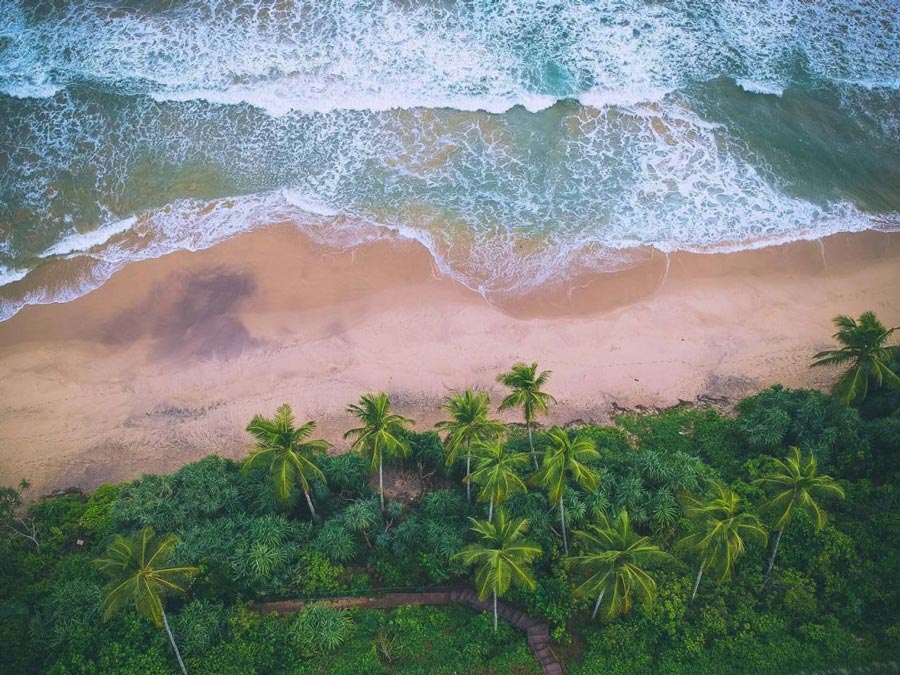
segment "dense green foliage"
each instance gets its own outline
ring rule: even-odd
[[[436,433],[411,433],[378,395],[353,407],[362,424],[354,435],[359,452],[340,455],[309,454],[316,467],[280,486],[269,461],[256,465],[210,456],[168,475],[148,475],[126,484],[101,486],[92,495],[68,494],[39,500],[23,513],[19,490],[4,489],[0,544],[0,644],[6,673],[171,673],[177,666],[164,632],[127,605],[101,621],[110,586],[94,561],[144,528],[156,529],[169,551],[166,567],[198,568],[184,594],[162,593],[161,602],[189,672],[206,674],[331,673],[538,673],[522,634],[462,607],[341,610],[316,602],[294,615],[279,618],[254,612],[254,601],[284,597],[314,599],[467,583],[489,598],[494,591],[552,624],[555,649],[572,673],[790,673],[886,663],[900,658],[900,419],[890,416],[889,394],[870,389],[867,408],[855,409],[817,392],[773,387],[739,403],[735,416],[681,406],[655,415],[624,415],[613,425],[542,431],[532,424],[499,437],[478,396],[469,412],[448,409],[455,423],[441,429],[459,436],[449,453]],[[381,507],[378,473],[414,475],[427,489],[412,502],[391,498],[389,480]],[[473,467],[468,477],[478,500],[466,500],[467,418],[491,428],[471,437]],[[529,458],[532,444],[546,459],[537,472]],[[776,532],[779,545],[768,585],[766,573]],[[698,570],[709,571],[692,601]],[[574,533],[565,554],[564,528]]]
[[[838,349],[823,351],[816,355],[812,366],[850,366],[833,387],[832,394],[838,400],[845,403],[861,402],[867,397],[869,389],[885,387],[896,390],[900,389],[900,378],[893,367],[892,360],[896,357],[897,347],[888,345],[888,341],[897,328],[886,328],[877,318],[873,312],[864,312],[858,320],[842,315],[835,317],[834,322],[837,331],[832,337],[842,346]]]

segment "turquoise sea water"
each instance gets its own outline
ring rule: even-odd
[[[662,250],[732,250],[845,231],[900,227],[900,4],[895,0],[808,1],[648,0],[291,1],[287,0],[26,1],[0,2],[0,320],[29,303],[63,301],[93,289],[129,261],[210,246],[232,235],[274,222],[293,221],[319,240],[345,247],[392,232],[424,242],[444,271],[485,294],[519,293],[588,270],[613,270],[627,263],[629,249],[647,244]]]

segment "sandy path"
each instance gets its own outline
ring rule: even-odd
[[[101,482],[172,469],[210,452],[238,458],[248,450],[243,428],[254,412],[271,413],[279,403],[290,402],[301,418],[319,420],[321,435],[343,448],[340,435],[352,422],[342,409],[365,392],[382,389],[424,430],[440,418],[439,401],[451,390],[471,385],[486,389],[499,401],[494,375],[517,360],[535,360],[554,372],[549,389],[561,401],[549,420],[606,420],[614,406],[663,406],[703,396],[738,398],[777,381],[790,385],[826,386],[833,374],[807,368],[811,354],[830,345],[831,316],[872,309],[893,326],[900,323],[900,236],[868,233],[733,255],[654,255],[638,269],[582,280],[574,290],[551,291],[499,309],[436,272],[427,251],[409,242],[381,242],[343,253],[312,245],[295,227],[282,226],[247,234],[200,253],[179,253],[129,266],[95,292],[68,304],[28,308],[0,326],[0,482],[11,484],[28,477],[38,494],[70,485],[91,489]]]

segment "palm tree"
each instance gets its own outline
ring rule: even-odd
[[[576,436],[574,440],[570,439],[568,433],[558,426],[554,426],[547,433],[547,445],[541,468],[532,478],[532,482],[541,486],[547,491],[550,501],[558,506],[565,554],[568,554],[563,497],[569,478],[586,490],[596,491],[600,475],[585,463],[601,458],[593,441],[587,437]]]
[[[476,457],[476,466],[474,472],[466,477],[466,481],[477,483],[480,487],[478,501],[489,502],[488,520],[492,522],[494,508],[514,494],[528,491],[517,470],[526,467],[528,459],[525,453],[509,451],[504,444],[497,442],[481,443],[474,446]]]
[[[298,484],[305,497],[313,520],[319,521],[310,493],[310,483],[317,479],[325,481],[325,476],[316,464],[317,458],[331,446],[325,440],[307,440],[316,427],[316,423],[311,421],[296,428],[292,410],[288,404],[283,404],[276,411],[275,418],[269,419],[257,414],[245,429],[256,438],[257,443],[245,465],[246,469],[267,463],[277,501],[283,502],[287,500],[294,485]]]
[[[148,618],[159,628],[165,628],[182,672],[188,675],[169,625],[162,601],[165,592],[185,593],[185,588],[178,584],[181,579],[189,577],[198,571],[195,567],[161,567],[170,555],[177,541],[172,534],[157,538],[152,527],[145,527],[129,539],[118,534],[108,549],[105,557],[94,561],[99,570],[109,575],[114,583],[102,603],[104,621],[108,620],[116,611],[132,603],[138,613]]]
[[[591,576],[575,589],[577,595],[597,596],[591,616],[595,618],[605,597],[604,620],[610,621],[620,614],[627,614],[633,606],[633,595],[643,602],[652,602],[656,593],[656,582],[641,566],[654,561],[669,558],[667,554],[648,537],[639,535],[633,530],[627,512],[623,509],[613,522],[604,513],[598,514],[598,524],[588,526],[587,530],[574,532],[582,553],[571,558],[575,566],[588,572]]]
[[[371,465],[370,469],[373,473],[377,467],[379,479],[380,510],[384,511],[383,471],[384,454],[394,458],[403,459],[411,453],[409,443],[401,437],[403,433],[414,422],[410,419],[390,413],[390,400],[384,392],[362,396],[359,403],[348,406],[347,411],[353,414],[362,422],[363,426],[347,431],[343,438],[356,437],[352,449],[369,458]]]
[[[476,393],[467,388],[463,394],[448,397],[443,408],[449,412],[452,420],[439,422],[435,425],[437,429],[447,432],[446,446],[447,454],[446,466],[451,466],[457,461],[460,450],[466,448],[466,476],[471,473],[472,444],[495,439],[504,432],[505,426],[502,422],[488,418],[490,402],[488,395],[482,392]],[[471,483],[466,482],[467,500],[471,501]]]
[[[496,522],[483,521],[470,518],[472,530],[481,536],[482,542],[470,545],[454,556],[468,566],[477,565],[475,580],[479,598],[483,602],[489,595],[493,595],[494,631],[497,631],[498,617],[497,600],[499,596],[503,596],[512,585],[521,586],[532,590],[537,586],[534,577],[528,565],[541,554],[541,548],[533,542],[525,538],[528,525],[527,519],[508,519],[504,511],[499,509]]]
[[[887,341],[898,328],[886,328],[877,318],[873,312],[864,312],[858,321],[845,315],[836,316],[833,321],[838,330],[832,337],[842,345],[838,350],[827,350],[816,354],[812,366],[851,364],[849,368],[833,387],[832,392],[833,396],[847,405],[865,400],[871,382],[878,388],[884,384],[893,388],[900,389],[900,377],[888,365],[900,350],[898,346],[886,346]]]
[[[519,363],[512,366],[511,370],[498,376],[497,381],[513,390],[500,404],[499,410],[522,407],[534,466],[538,470],[538,463],[533,442],[533,427],[536,414],[548,412],[548,403],[556,404],[556,399],[551,395],[541,390],[549,379],[552,371],[543,371],[537,375],[538,363],[529,364]]]
[[[692,495],[684,498],[686,515],[693,523],[693,532],[677,542],[680,548],[697,551],[701,561],[691,597],[691,603],[695,598],[701,578],[707,570],[714,569],[719,571],[719,579],[724,580],[730,577],[735,563],[746,551],[745,539],[749,542],[759,542],[764,545],[767,540],[766,530],[755,514],[739,511],[740,499],[737,494],[719,482],[713,482],[714,497],[707,501]]]
[[[784,529],[788,525],[796,511],[801,511],[810,515],[814,520],[816,529],[820,529],[826,521],[826,514],[816,500],[820,498],[832,496],[843,499],[845,495],[844,491],[830,476],[817,474],[817,462],[812,454],[804,458],[797,447],[791,447],[785,461],[775,460],[777,467],[773,473],[753,481],[757,485],[773,490],[772,496],[760,506],[760,512],[773,518],[777,531],[763,586],[768,582]]]

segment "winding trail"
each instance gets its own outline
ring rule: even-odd
[[[478,611],[493,612],[491,601],[481,601],[472,588],[457,588],[440,591],[413,593],[391,593],[370,597],[348,597],[320,600],[315,602],[325,602],[334,607],[343,608],[358,607],[374,609],[389,609],[410,605],[438,605],[461,604]],[[541,665],[544,675],[564,675],[565,670],[550,646],[549,628],[546,623],[530,617],[522,610],[506,602],[498,601],[498,616],[515,627],[525,632],[530,650]],[[285,600],[262,603],[255,606],[260,613],[281,615],[299,611],[308,603],[304,601],[294,600]]]

